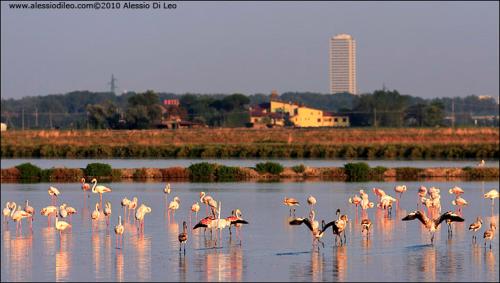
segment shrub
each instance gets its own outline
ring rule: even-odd
[[[281,173],[284,169],[282,165],[278,163],[272,162],[267,162],[263,163],[260,163],[256,164],[256,170],[260,173],[268,173],[276,175]]]
[[[215,174],[217,178],[217,181],[234,181],[242,179],[242,172],[240,172],[240,168],[238,167],[220,165],[218,166],[217,166]]]
[[[214,164],[206,162],[201,162],[203,163],[197,163],[193,164],[188,167],[190,179],[194,181],[213,181],[215,178],[215,171],[217,164]]]
[[[85,174],[86,176],[99,177],[105,177],[112,176],[112,169],[110,165],[109,164],[97,163],[92,163],[88,164],[85,170]]]
[[[359,162],[357,163],[348,163],[344,165],[344,168],[347,175],[347,181],[353,181],[357,182],[362,181],[367,181],[369,176],[370,170],[370,168],[368,164],[364,162]]]
[[[42,170],[38,167],[30,163],[24,163],[14,167],[17,168],[20,172],[20,179],[23,180],[38,180],[40,179]]]
[[[42,169],[41,174],[41,181],[44,182],[50,182],[51,180],[51,176],[54,169],[52,168],[48,169]]]
[[[302,164],[294,166],[293,165],[292,169],[294,172],[299,173],[303,173],[305,171],[306,167]]]

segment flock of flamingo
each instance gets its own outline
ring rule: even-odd
[[[206,205],[207,216],[200,220],[193,228],[193,230],[200,228],[210,229],[211,235],[216,229],[216,245],[218,240],[222,238],[222,229],[229,228],[230,235],[232,235],[231,227],[235,227],[237,236],[241,243],[241,239],[238,233],[242,225],[249,222],[243,219],[240,209],[234,209],[229,217],[221,218],[221,202],[216,200],[204,192],[200,192],[200,202]],[[47,217],[47,225],[51,226],[51,218],[55,217],[55,228],[59,233],[60,243],[62,240],[62,231],[71,230],[71,216],[77,213],[77,210],[65,203],[58,206],[57,201],[61,193],[56,187],[50,186],[48,192],[51,201],[51,205],[45,207],[40,210],[40,214]],[[93,232],[101,215],[105,217],[106,223],[109,227],[112,210],[112,205],[110,201],[105,201],[105,207],[102,206],[103,198],[103,194],[112,192],[111,188],[101,185],[97,185],[97,179],[92,179],[92,188],[82,177],[81,182],[81,189],[86,194],[86,198],[90,197],[89,192],[99,194],[99,202],[95,203],[95,208],[92,212],[90,217],[92,222],[92,230]],[[31,231],[36,209],[29,205],[29,201],[27,199],[24,207],[18,206],[15,202],[7,201],[3,210],[4,221],[7,225],[10,218],[16,223],[16,234],[20,231],[22,234],[22,220],[25,219],[29,222]],[[129,221],[131,214],[137,227],[138,233],[144,233],[144,220],[146,215],[152,212],[152,208],[143,203],[139,205],[137,196],[131,200],[126,197],[119,202],[123,208],[123,216],[125,221]],[[165,201],[168,205],[168,217],[180,208],[180,198],[176,196],[168,203],[168,196],[171,192],[171,188],[168,182],[163,190],[165,197]],[[125,227],[122,223],[122,216],[118,215],[118,224],[114,227],[116,247],[119,249],[123,247],[123,235],[125,231]],[[185,246],[188,239],[187,224],[184,220],[182,232],[178,236],[180,252],[183,246],[185,254]],[[189,219],[191,223],[192,212],[195,212],[196,221],[198,221],[198,213],[200,209],[200,204],[196,201],[191,207]],[[68,218],[68,222],[59,218],[65,219]]]
[[[431,244],[433,244],[434,234],[438,229],[439,225],[445,220],[448,225],[448,235],[452,235],[452,222],[464,222],[462,215],[462,207],[468,204],[462,196],[465,192],[457,186],[449,189],[449,193],[455,195],[452,205],[457,207],[456,211],[448,211],[441,214],[440,189],[433,187],[428,188],[421,186],[417,192],[417,209],[404,217],[403,221],[418,219],[431,234]],[[328,228],[332,227],[335,243],[339,240],[341,245],[346,243],[345,229],[349,220],[347,214],[342,214],[339,208],[336,212],[337,218],[327,223],[323,219],[319,225],[314,208],[317,199],[312,196],[308,196],[307,201],[310,207],[308,218],[295,217],[295,207],[300,205],[299,201],[293,198],[285,198],[283,204],[289,207],[289,215],[294,217],[289,221],[289,225],[298,225],[305,224],[311,232],[313,248],[319,243],[324,244],[321,240]],[[243,218],[240,209],[232,210],[231,215],[225,218],[221,218],[221,202],[216,200],[204,192],[200,192],[200,202],[206,205],[206,216],[199,221],[192,229],[204,228],[205,232],[209,228],[211,235],[215,229],[216,242],[222,239],[222,231],[227,227],[231,236],[232,234],[231,227],[235,227],[237,237],[241,245],[240,231],[241,225],[250,223]],[[58,206],[57,201],[61,191],[51,185],[47,191],[51,199],[51,205],[45,207],[40,210],[40,214],[47,217],[48,224],[50,227],[51,218],[55,216],[55,228],[59,233],[61,242],[62,232],[72,228],[71,219],[72,215],[77,213],[76,209],[64,203]],[[81,178],[81,188],[88,198],[90,191],[99,195],[99,200],[91,214],[92,230],[102,214],[106,218],[106,223],[109,227],[112,211],[112,205],[110,201],[106,201],[103,209],[103,194],[112,192],[111,188],[101,185],[97,185],[97,179],[92,179],[92,187]],[[125,221],[129,221],[132,212],[138,233],[144,233],[144,222],[146,215],[152,212],[152,208],[143,203],[139,205],[137,196],[131,199],[124,197],[120,203],[123,208],[123,216]],[[12,219],[16,224],[16,233],[22,229],[22,219],[29,221],[31,231],[35,213],[35,209],[26,201],[24,207],[19,206],[14,202],[7,201],[3,210],[4,222],[8,223],[8,219]],[[356,206],[356,214],[359,206],[362,212],[361,233],[366,233],[366,237],[369,237],[372,222],[367,215],[367,210],[376,206],[374,202],[369,201],[369,196],[363,189],[359,193],[348,199],[348,203]],[[399,201],[408,188],[404,185],[394,187],[395,194],[399,194],[398,198],[394,198],[379,188],[373,188],[373,192],[378,198],[377,208],[386,211],[390,217],[393,205]],[[168,217],[180,208],[180,199],[176,196],[168,203],[168,197],[172,191],[169,182],[163,190],[168,210]],[[122,224],[122,216],[118,215],[118,224],[114,227],[116,246],[119,249],[123,247],[123,235],[126,227]],[[180,253],[184,246],[184,254],[188,237],[187,224],[184,220],[182,232],[178,236]],[[492,221],[483,234],[485,249],[487,239],[491,242],[495,234],[496,224]],[[476,243],[476,232],[480,230],[483,224],[479,216],[468,228],[473,232],[472,242]],[[499,197],[498,191],[494,189],[484,194],[484,198],[489,198],[494,206],[494,199]],[[197,222],[200,204],[196,201],[191,207],[189,223],[194,211]],[[67,217],[69,222],[65,221]]]
[[[428,189],[424,186],[420,186],[417,192],[417,209],[402,218],[402,221],[408,221],[418,219],[422,224],[431,234],[431,245],[434,241],[434,234],[438,229],[439,225],[444,221],[448,224],[448,236],[451,237],[453,232],[452,227],[452,222],[463,222],[466,220],[462,216],[462,207],[468,204],[466,200],[462,197],[464,190],[456,186],[450,189],[449,193],[455,195],[455,200],[452,201],[452,205],[457,207],[455,211],[448,211],[441,214],[440,189],[432,186]],[[315,218],[316,214],[314,210],[316,200],[312,195],[307,198],[310,209],[308,218],[295,217],[295,207],[301,204],[297,199],[285,197],[283,204],[289,207],[289,215],[294,217],[289,222],[290,225],[298,225],[305,224],[309,229],[311,233],[313,242],[313,248],[319,243],[324,244],[321,240],[328,228],[332,227],[332,231],[335,238],[335,244],[339,239],[341,245],[346,242],[346,238],[345,231],[350,218],[345,214],[341,214],[340,209],[336,211],[337,218],[327,223],[322,219],[321,226]],[[361,233],[366,232],[366,237],[369,237],[370,230],[372,223],[367,214],[367,209],[375,207],[375,203],[369,201],[369,196],[364,190],[360,190],[359,193],[348,199],[349,203],[356,206],[356,214],[360,206],[362,211],[361,229]],[[406,185],[401,185],[394,188],[395,193],[399,194],[398,198],[392,197],[383,190],[379,188],[372,188],[373,192],[378,198],[377,208],[385,210],[390,217],[393,205],[398,202],[407,190]],[[492,248],[491,243],[494,237],[496,228],[496,224],[493,220],[488,228],[483,232],[484,246],[486,249],[486,240],[490,241],[490,249]],[[473,232],[472,240],[476,244],[476,232],[480,230],[483,223],[481,217],[477,217],[475,221],[469,225],[469,230]],[[499,192],[493,188],[482,197],[492,200],[492,206],[494,206],[494,199],[499,197]]]

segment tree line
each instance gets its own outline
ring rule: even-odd
[[[249,120],[248,106],[270,101],[270,95],[266,94],[245,95],[241,94],[179,94],[148,91],[141,93],[129,92],[119,95],[109,92],[74,91],[66,94],[26,97],[19,99],[1,99],[1,120],[11,128],[20,128],[99,129],[140,129],[155,128],[166,115],[174,113],[184,120],[205,124],[211,127],[243,127]],[[396,90],[383,89],[360,95],[352,95],[348,93],[334,94],[326,94],[307,92],[285,92],[278,97],[284,101],[298,102],[314,108],[349,116],[352,126],[367,127],[430,127],[451,125],[453,119],[454,126],[470,126],[475,125],[498,126],[498,118],[491,121],[474,121],[473,115],[485,116],[490,115],[498,117],[498,103],[492,98],[486,98],[473,95],[465,97],[422,99],[424,98],[401,94]],[[179,99],[180,107],[162,107],[163,99]]]

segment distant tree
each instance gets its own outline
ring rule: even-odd
[[[147,92],[134,95],[128,98],[128,107],[126,113],[126,117],[127,127],[130,129],[143,129],[154,128],[156,124],[160,122],[161,118],[162,112],[158,95],[149,89]]]
[[[88,105],[87,107],[89,123],[93,128],[98,129],[108,129],[110,128],[115,129],[121,127],[119,126],[120,114],[118,109],[111,101],[106,101],[105,103],[101,104]]]
[[[443,125],[444,117],[444,104],[438,101],[434,101],[425,107],[425,110],[423,118],[423,124],[426,126],[438,126]]]

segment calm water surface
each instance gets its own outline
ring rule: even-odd
[[[87,164],[97,162],[110,164],[113,168],[139,168],[143,167],[152,168],[162,168],[178,166],[187,167],[194,163],[205,162],[217,163],[230,166],[254,167],[257,163],[269,161],[278,162],[287,167],[303,164],[307,166],[316,167],[343,167],[345,163],[356,162],[366,162],[372,167],[378,166],[393,167],[417,167],[421,168],[432,167],[464,167],[468,166],[472,167],[477,166],[479,160],[338,160],[316,159],[1,159],[1,168],[9,168],[27,162],[29,162],[43,169],[55,167],[80,168],[85,168]],[[499,160],[487,160],[485,166],[488,167],[499,167]]]
[[[368,214],[373,223],[371,237],[367,239],[361,235],[360,217],[354,208],[348,205],[347,199],[361,188],[369,189],[370,200],[377,201],[370,188],[378,186],[393,196],[395,183],[282,182],[278,183],[174,183],[168,201],[178,195],[181,201],[179,210],[169,219],[165,212],[164,183],[106,183],[114,191],[103,196],[113,204],[111,228],[107,228],[105,220],[101,215],[96,232],[91,231],[90,215],[99,196],[93,195],[87,199],[77,183],[2,184],[1,191],[2,204],[9,200],[21,203],[28,199],[37,212],[31,233],[28,225],[24,222],[22,233],[17,234],[14,223],[2,224],[1,263],[1,281],[290,281],[499,281],[499,253],[498,234],[493,242],[492,250],[483,248],[482,232],[492,219],[498,223],[498,199],[492,209],[490,201],[481,198],[484,191],[499,187],[497,182],[418,182],[406,183],[409,189],[391,218],[385,217],[382,210],[375,208],[369,210]],[[404,222],[400,219],[416,207],[416,193],[419,185],[441,187],[441,204],[444,211],[455,208],[451,205],[452,197],[446,190],[457,184],[466,191],[463,197],[470,203],[463,211],[466,222],[454,224],[453,238],[448,239],[446,224],[437,232],[434,246],[430,245],[430,235],[417,220]],[[205,236],[202,229],[193,231],[189,228],[189,238],[185,256],[179,254],[177,237],[182,228],[183,219],[191,227],[195,225],[195,216],[189,221],[190,205],[199,200],[199,191],[204,191],[222,202],[222,215],[227,217],[232,209],[239,208],[250,223],[241,229],[242,244],[225,229],[220,247],[216,249],[208,231]],[[330,229],[323,238],[326,246],[318,252],[312,249],[310,233],[306,226],[289,226],[289,209],[281,204],[285,196],[297,198],[301,203],[296,212],[297,216],[307,216],[309,210],[306,200],[310,193],[316,197],[316,219],[333,220],[337,207],[349,215],[350,221],[347,232],[347,245],[336,246]],[[119,201],[125,196],[129,198],[135,197],[152,207],[152,213],[146,215],[144,235],[139,236],[133,223],[125,223],[124,249],[116,249],[113,228],[123,211]],[[39,214],[40,209],[51,203],[47,191],[49,185],[57,186],[62,192],[59,200],[77,208],[78,214],[74,215],[72,231],[64,231],[61,242],[53,225],[47,228],[47,218]],[[485,222],[478,236],[478,245],[471,245],[471,233],[467,231],[469,224],[480,214]],[[201,206],[199,218],[205,214],[205,207]]]

